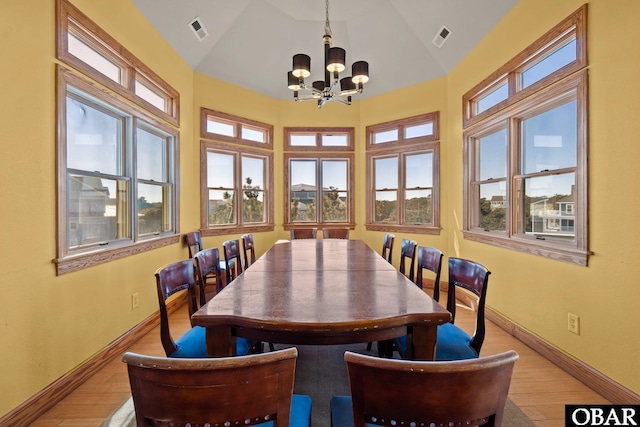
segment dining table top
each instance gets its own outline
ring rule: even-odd
[[[362,241],[339,239],[302,239],[277,242],[255,262],[192,316],[192,324],[207,327],[209,333],[217,332],[217,340],[228,333],[269,342],[297,344],[339,344],[374,341],[393,338],[407,333],[408,328],[425,326],[435,338],[435,326],[450,321],[450,313]],[[212,336],[208,344],[214,345]]]

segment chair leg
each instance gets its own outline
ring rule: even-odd
[[[367,351],[371,351],[372,347],[372,342],[369,342],[367,345],[366,349]]]
[[[270,352],[271,351],[275,351],[275,349],[274,344],[270,342],[269,345]]]

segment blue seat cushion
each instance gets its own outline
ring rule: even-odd
[[[312,401],[310,396],[306,395],[300,395],[294,394],[292,398],[289,427],[309,427],[311,423],[311,413]],[[253,427],[273,427],[274,423],[273,421],[257,424]]]
[[[219,262],[219,267],[221,271],[225,271],[226,269],[226,261],[222,260],[220,261]],[[235,261],[230,259],[229,264],[231,268],[235,267]]]
[[[354,427],[352,400],[351,396],[333,396],[330,401],[331,427]],[[369,423],[365,423],[365,427],[377,427],[378,425]]]
[[[438,326],[436,350],[436,356],[435,360],[440,361],[462,360],[478,358],[478,353],[470,345],[471,337],[463,330],[451,323],[448,323]],[[394,341],[398,347],[401,354],[406,354],[406,336],[401,336]]]
[[[331,425],[333,427],[353,427],[354,425],[353,417],[352,400],[351,396],[332,396],[330,403]]]
[[[207,358],[206,339],[206,328],[199,326],[194,326],[180,337],[175,343],[177,347],[176,351],[169,356],[173,358]],[[242,337],[236,337],[236,355],[245,355],[249,352],[252,342]]]
[[[463,330],[451,323],[447,323],[438,326],[436,352],[436,360],[440,361],[461,360],[478,358],[478,353],[470,345],[471,337]]]

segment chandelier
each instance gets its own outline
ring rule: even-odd
[[[322,108],[325,103],[331,101],[337,101],[347,105],[351,105],[351,95],[363,92],[363,84],[369,80],[368,72],[369,64],[365,61],[358,61],[352,64],[352,76],[339,79],[339,73],[345,70],[345,61],[346,53],[344,49],[337,47],[332,47],[332,34],[329,19],[329,1],[326,0],[326,10],[325,33],[323,37],[324,45],[324,81],[320,80],[313,82],[311,87],[305,84],[304,79],[310,76],[310,56],[300,53],[293,56],[293,70],[288,72],[288,88],[294,91],[294,101],[317,100],[318,108]]]

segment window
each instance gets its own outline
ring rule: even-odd
[[[585,5],[507,63],[468,92],[463,96],[464,114],[464,128],[485,119],[509,106],[574,73],[587,66],[586,39],[586,5]]]
[[[58,189],[58,257],[55,261],[60,274],[178,241],[177,226],[177,188],[176,184],[177,130],[156,120],[145,112],[108,94],[60,66],[58,72]]]
[[[382,231],[389,231],[393,230],[412,233],[439,234],[439,166],[438,121],[439,115],[437,112],[374,125],[367,127],[367,221],[367,230]]]
[[[59,275],[180,241],[179,240],[177,167],[178,149],[179,94],[128,51],[66,0],[57,0],[56,55],[59,60],[73,68],[74,72],[57,65],[57,256],[54,260]]]
[[[260,148],[269,149],[273,149],[273,126],[220,112],[203,108],[201,111],[201,137],[207,139],[233,143]]]
[[[201,141],[201,160],[205,166],[201,172],[201,207],[202,214],[201,226],[203,235],[220,235],[232,233],[243,233],[273,230],[273,155],[272,150],[273,126],[203,108],[201,112],[201,133],[203,138],[212,139]]]
[[[56,44],[57,58],[123,97],[132,101],[158,117],[175,125],[179,123],[179,93],[157,75],[66,0],[57,0],[57,25]]]
[[[291,151],[353,151],[353,128],[285,128],[285,151]]]
[[[508,74],[520,92],[514,91],[505,99],[486,109],[469,122],[473,124],[464,130],[464,220],[463,235],[468,239],[583,265],[587,262],[587,128],[587,70],[576,70],[582,56],[586,57],[585,6],[548,33],[518,56],[519,61],[511,61],[507,64],[513,69],[501,69],[500,74]],[[466,94],[465,99],[474,99],[475,95]],[[521,97],[522,92],[529,94],[526,98]]]
[[[294,226],[306,225],[315,227],[336,224],[353,227],[355,223],[353,188],[354,177],[353,168],[354,159],[353,150],[353,128],[285,128],[285,166],[285,188],[286,200],[284,228],[288,229]]]

